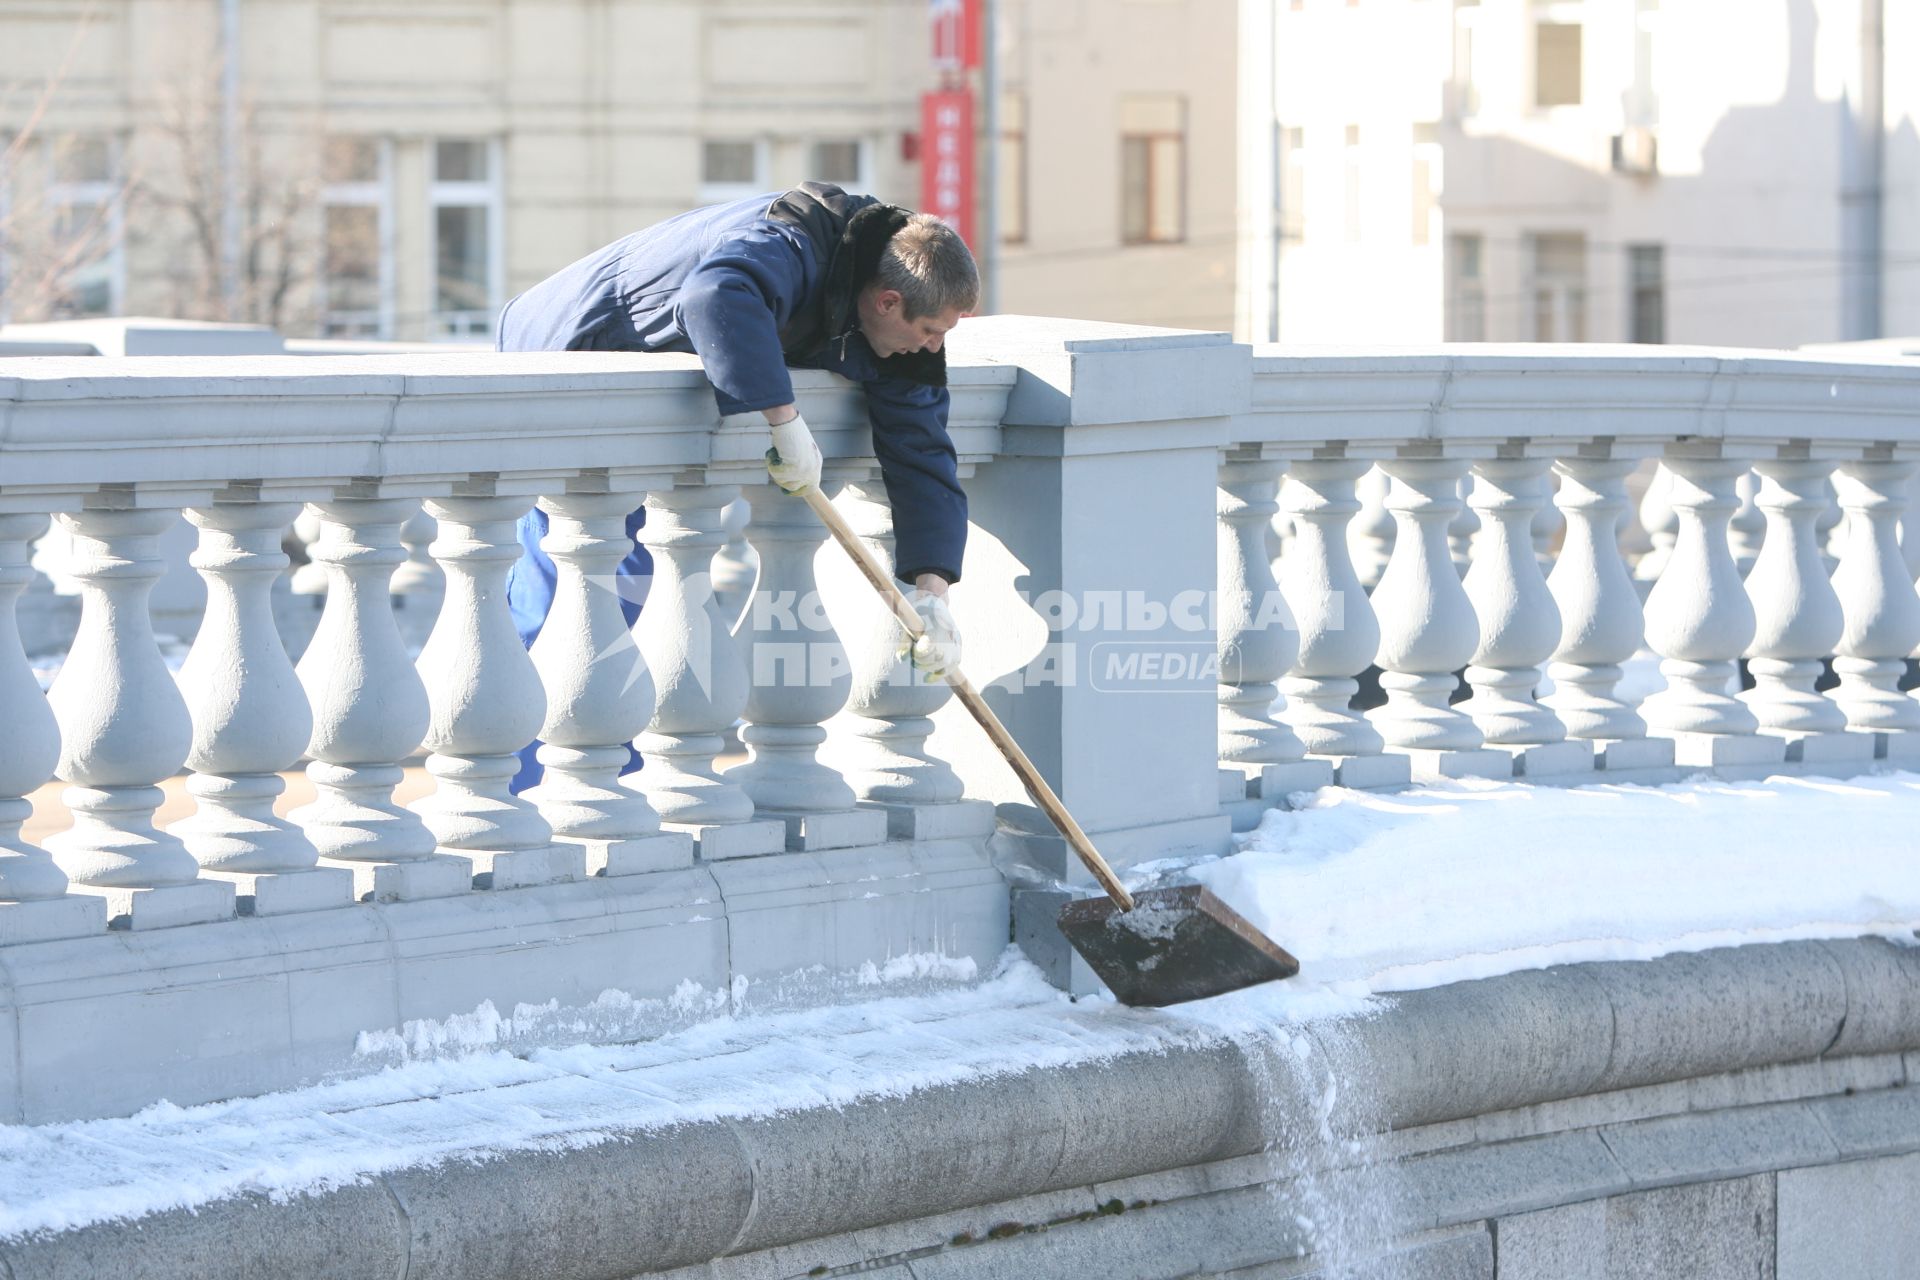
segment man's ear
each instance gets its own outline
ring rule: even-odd
[[[875,304],[881,315],[890,315],[896,310],[902,308],[904,300],[900,292],[889,289],[881,289],[875,296]]]

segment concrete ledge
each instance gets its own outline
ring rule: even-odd
[[[80,1276],[109,1256],[128,1277],[252,1275],[249,1250],[273,1245],[278,1274],[598,1280],[691,1267],[688,1278],[803,1274],[817,1264],[879,1270],[899,1248],[904,1275],[1037,1275],[1024,1248],[974,1253],[934,1238],[937,1264],[912,1251],[916,1227],[971,1207],[1016,1202],[1079,1223],[1101,1217],[1087,1197],[1160,1191],[1197,1200],[1177,1237],[1100,1225],[1079,1241],[1161,1239],[1148,1254],[1164,1261],[1181,1240],[1209,1242],[1196,1256],[1235,1270],[1287,1255],[1270,1209],[1225,1212],[1224,1186],[1333,1175],[1362,1161],[1352,1144],[1314,1137],[1318,1076],[1328,1059],[1366,1103],[1345,1110],[1355,1128],[1394,1129],[1377,1150],[1396,1158],[1395,1230],[1426,1231],[1632,1191],[1920,1150],[1920,1095],[1899,1086],[1852,1094],[1854,1080],[1884,1079],[1920,1041],[1920,1022],[1895,1031],[1886,1011],[1904,1007],[1916,980],[1906,949],[1873,940],[1752,947],[1631,964],[1569,966],[1406,995],[1376,1018],[1301,1028],[1321,1049],[1313,1069],[1251,1058],[1245,1045],[1219,1040],[765,1118],[616,1134],[594,1147],[499,1156],[388,1175],[381,1183],[405,1217],[405,1271],[392,1266],[390,1213],[364,1185],[271,1207],[244,1197],[173,1215],[0,1245],[10,1275]],[[1054,1274],[1186,1275],[1113,1262],[1127,1252],[1074,1244]],[[1835,1058],[1840,1026],[1857,1006],[1878,1057]],[[1507,1141],[1480,1138],[1495,1111],[1506,1116]],[[827,1236],[879,1233],[834,1245]],[[1627,1081],[1628,1093],[1594,1093]]]

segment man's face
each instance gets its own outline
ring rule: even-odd
[[[870,287],[859,294],[858,307],[861,330],[876,354],[885,357],[921,350],[936,351],[941,349],[946,335],[965,314],[954,307],[942,313],[906,319],[903,297],[896,291]]]

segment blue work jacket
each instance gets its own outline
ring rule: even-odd
[[[892,508],[899,576],[908,581],[926,571],[957,581],[967,532],[967,507],[946,425],[950,402],[942,360],[932,353],[880,359],[853,321],[852,295],[865,282],[853,264],[877,260],[878,246],[907,215],[870,197],[851,196],[823,183],[702,208],[635,232],[574,263],[513,299],[500,316],[500,350],[692,351],[701,357],[722,415],[753,411],[795,401],[789,367],[822,368],[863,385],[874,447]],[[535,510],[521,524],[523,555],[509,582],[509,596],[523,640],[531,644],[551,603],[555,569],[536,543],[546,530],[545,514]],[[636,547],[621,568],[622,575],[651,573],[647,554]]]

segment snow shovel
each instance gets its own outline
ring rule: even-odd
[[[1106,892],[1107,898],[1076,899],[1062,909],[1057,920],[1064,935],[1124,1005],[1156,1007],[1209,997],[1298,973],[1295,959],[1201,885],[1166,887],[1130,894],[979,693],[960,671],[954,669],[943,676],[1051,821]],[[924,634],[920,618],[888,573],[815,485],[800,494],[886,603],[913,640]]]

